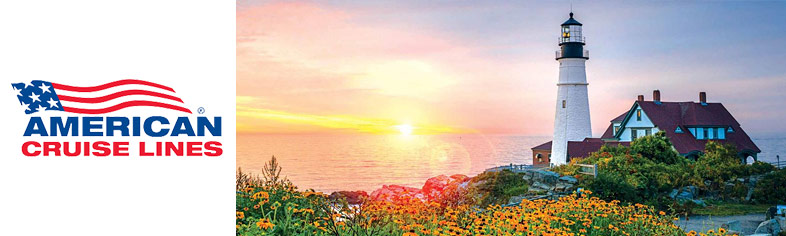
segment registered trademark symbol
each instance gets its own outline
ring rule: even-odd
[[[199,114],[203,114],[205,111],[205,109],[203,107],[199,107],[197,111]]]

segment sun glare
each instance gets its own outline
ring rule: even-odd
[[[402,135],[411,135],[414,129],[412,125],[408,124],[400,124],[402,125],[397,125],[393,127],[397,128]]]

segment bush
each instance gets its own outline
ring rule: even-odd
[[[775,172],[772,172],[761,177],[758,181],[754,189],[753,197],[756,201],[761,203],[780,204],[786,204],[786,169],[782,169]]]
[[[747,174],[750,175],[756,175],[765,174],[770,172],[776,170],[775,166],[772,165],[768,163],[757,161],[746,168],[748,169]]]
[[[478,197],[477,202],[479,205],[483,207],[494,204],[506,204],[512,196],[517,196],[526,193],[528,189],[528,183],[523,179],[524,173],[514,173],[509,170],[502,170],[504,171],[488,172],[484,172],[473,178],[470,184],[471,188],[470,191],[473,195]]]
[[[694,184],[704,187],[708,190],[713,191],[722,190],[725,186],[724,182],[742,176],[746,174],[746,166],[742,164],[741,160],[737,155],[736,147],[730,144],[722,144],[711,141],[706,144],[705,150],[705,154],[701,155],[697,161],[694,170],[695,174],[701,181]],[[704,180],[712,181],[710,186],[704,186]]]
[[[671,143],[662,130],[653,135],[641,137],[633,141],[630,148],[632,152],[640,155],[657,163],[675,164],[683,159],[674,149]]]
[[[618,175],[611,173],[601,172],[597,177],[589,181],[585,187],[592,190],[596,196],[601,199],[609,201],[614,200],[618,200],[624,202],[641,202],[641,197],[637,195],[634,187],[629,184],[622,178]]]

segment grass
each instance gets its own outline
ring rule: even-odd
[[[773,206],[766,204],[751,204],[729,203],[720,203],[712,205],[703,208],[693,209],[693,215],[707,215],[720,216],[741,215],[757,213],[765,214],[768,208]]]

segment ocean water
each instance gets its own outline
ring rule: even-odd
[[[237,139],[237,166],[250,173],[261,173],[264,164],[275,154],[283,169],[282,173],[302,189],[313,189],[324,192],[330,192],[340,190],[357,190],[372,191],[384,185],[395,184],[420,188],[427,178],[439,175],[463,174],[470,176],[483,172],[485,169],[502,165],[530,163],[532,154],[530,148],[550,140],[551,137],[499,135],[415,135],[408,136],[396,135],[268,135],[238,134]],[[763,161],[775,161],[775,154],[786,155],[786,138],[753,139],[762,150],[759,159]]]

